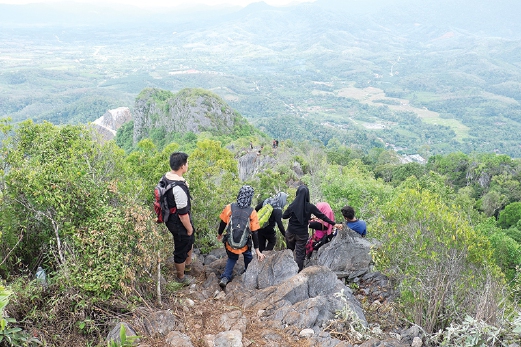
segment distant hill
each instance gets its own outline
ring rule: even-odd
[[[134,117],[133,140],[134,144],[144,138],[148,138],[160,140],[171,139],[177,134],[209,132],[215,136],[225,136],[236,137],[259,133],[248,121],[232,108],[217,95],[207,90],[196,88],[186,88],[175,94],[169,91],[152,88],[147,88],[142,91],[136,99],[134,110]]]
[[[244,7],[208,7],[166,9],[151,11],[124,6],[117,7],[66,3],[19,5],[0,5],[0,41],[2,64],[0,76],[0,116],[8,116],[17,121],[25,119],[48,120],[56,124],[94,121],[108,109],[123,106],[131,108],[135,96],[147,87],[177,92],[185,88],[202,88],[217,95],[251,122],[274,138],[299,140],[307,137],[326,143],[333,137],[348,145],[368,149],[376,145],[394,148],[403,153],[429,155],[454,151],[502,153],[521,158],[518,135],[521,130],[521,2],[510,0],[438,0],[318,0],[285,7],[274,7],[261,2]],[[366,88],[375,88],[382,93],[383,103],[367,102]],[[401,112],[392,102],[406,105],[411,112]]]

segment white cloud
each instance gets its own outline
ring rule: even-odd
[[[147,1],[139,0],[78,0],[74,1],[64,0],[0,0],[0,3],[9,4],[47,3],[66,2],[74,2],[91,3],[104,4],[111,3],[131,5],[141,7],[170,7],[192,5],[197,3],[211,5],[225,4],[245,6],[251,3],[261,1],[259,0],[180,0],[145,0]],[[268,4],[274,6],[283,6],[295,3],[306,2],[312,2],[316,0],[263,0]]]

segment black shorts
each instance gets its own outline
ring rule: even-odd
[[[195,240],[194,233],[190,236],[186,235],[185,233],[181,234],[176,233],[172,233],[174,241],[174,262],[178,264],[184,263],[188,256],[188,252],[191,250]]]

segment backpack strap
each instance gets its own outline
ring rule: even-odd
[[[181,184],[187,185],[184,181],[169,180],[164,174],[163,179],[166,184],[165,192],[164,196],[165,206],[167,206],[169,210],[169,215],[174,215],[177,211],[177,206],[172,207],[171,208],[169,203],[168,202],[168,194],[167,194],[169,190],[173,190],[173,188]],[[172,196],[175,203],[175,194],[174,196],[172,191]]]

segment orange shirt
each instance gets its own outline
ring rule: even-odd
[[[257,231],[260,227],[257,212],[254,208],[250,216],[250,229],[252,233]],[[227,224],[228,224],[231,216],[231,204],[227,204],[220,215],[221,220]],[[234,249],[227,244],[229,243],[225,243],[226,249],[235,254],[242,254],[248,249],[248,245],[247,245],[240,249]]]

